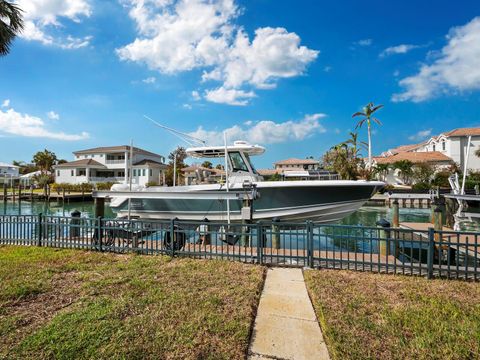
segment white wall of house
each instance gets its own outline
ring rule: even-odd
[[[7,166],[1,165],[0,166],[0,176],[5,177],[3,176],[10,177],[18,177],[19,175],[19,168],[15,166],[11,165],[12,166],[6,165]]]
[[[163,170],[158,168],[149,167],[146,165],[144,166],[135,166],[133,169],[132,183],[138,185],[145,186],[147,183],[152,182],[156,183],[158,185],[163,185]]]

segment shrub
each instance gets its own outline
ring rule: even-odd
[[[158,183],[154,181],[150,181],[146,183],[145,186],[147,187],[158,186]]]
[[[95,187],[96,187],[97,190],[110,190],[113,185],[117,183],[113,182],[103,182],[101,183],[96,183]]]
[[[447,171],[443,171],[436,173],[432,182],[433,185],[441,187],[450,187],[448,179],[451,175],[451,173]]]
[[[425,182],[419,182],[412,185],[412,190],[420,190],[418,191],[428,190],[432,187],[431,186],[429,183]]]

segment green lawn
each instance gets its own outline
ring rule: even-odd
[[[333,359],[480,359],[480,284],[442,280],[427,280],[423,278],[398,276],[331,270],[305,271],[305,279],[330,352]]]
[[[233,262],[174,259],[162,256],[121,255],[45,248],[2,246],[0,252],[0,358],[110,359],[115,358],[243,359],[247,351],[249,335],[263,283],[264,268]]]

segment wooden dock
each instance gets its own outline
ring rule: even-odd
[[[60,202],[89,201],[93,199],[91,192],[87,193],[76,192],[64,193],[53,193],[46,194],[37,192],[24,191],[20,192],[14,192],[0,193],[0,201],[14,201],[12,202],[21,201],[46,201],[48,202],[53,201]]]
[[[430,208],[432,201],[430,194],[414,193],[396,193],[390,194],[386,193],[382,194],[376,193],[369,201],[368,199],[367,205],[374,206],[386,206],[391,207],[394,201],[397,200],[399,204],[399,207],[406,208]]]

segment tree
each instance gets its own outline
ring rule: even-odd
[[[51,152],[46,149],[43,150],[45,151],[40,151],[35,154],[32,161],[38,168],[42,173],[43,174],[48,173],[46,172],[51,172],[53,167],[56,163],[57,159],[55,153]]]
[[[181,173],[181,169],[186,166],[184,162],[187,157],[186,151],[184,147],[179,146],[173,151],[168,155],[169,163],[167,167],[166,174],[166,182],[169,186],[173,186],[174,166],[175,161],[176,163],[176,173],[175,175],[177,179]],[[180,185],[177,181],[175,185]]]
[[[400,160],[393,163],[393,167],[394,169],[398,169],[400,173],[402,178],[402,182],[405,184],[410,184],[411,180],[410,179],[413,173],[413,164],[411,161],[407,160]]]
[[[362,147],[367,148],[368,146],[368,144],[362,141],[359,142],[358,139],[358,133],[356,132],[350,132],[350,139],[344,142],[344,144],[351,145],[353,150],[354,155],[357,156],[360,154],[360,149],[358,149]]]
[[[220,170],[224,170],[224,165],[221,164],[217,164],[215,167],[215,169]]]
[[[434,168],[430,165],[427,163],[419,163],[414,166],[413,171],[412,177],[415,182],[418,183],[423,183],[430,184],[431,181],[435,172]]]
[[[388,172],[390,168],[390,164],[386,163],[377,163],[374,168],[374,170],[375,174],[379,175],[381,181],[385,181],[388,174]]]
[[[209,161],[205,161],[200,165],[205,168],[211,169],[213,168],[213,164]]]
[[[326,169],[338,173],[342,179],[349,180],[356,180],[358,177],[358,172],[360,161],[361,159],[355,156],[353,149],[351,148],[344,142],[336,145],[331,148],[328,152],[324,154],[323,159],[323,164]]]
[[[4,56],[9,53],[11,44],[16,36],[22,31],[24,27],[24,23],[23,19],[21,15],[22,11],[18,6],[9,1],[4,0],[0,0],[0,56]]]
[[[363,109],[363,111],[354,113],[351,118],[354,118],[361,115],[362,119],[357,123],[356,128],[362,127],[363,123],[367,123],[368,139],[368,167],[370,168],[372,164],[372,157],[371,134],[371,126],[372,120],[381,126],[381,121],[373,117],[374,113],[384,106],[380,105],[375,106],[373,102],[369,102]]]

